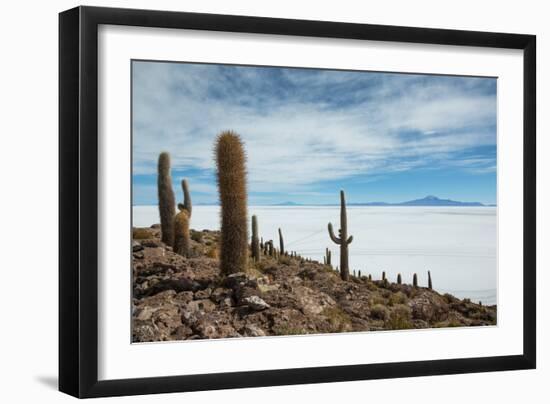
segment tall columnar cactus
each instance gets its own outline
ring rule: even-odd
[[[186,179],[181,180],[182,191],[183,189],[184,200],[183,204],[181,203],[178,204],[178,208],[181,212],[181,210],[186,210],[188,215],[189,219],[191,218],[192,210],[192,206],[191,197],[190,195],[188,183]]]
[[[279,237],[280,253],[282,255],[284,255],[285,251],[284,246],[284,241],[281,229],[280,227],[278,230]]]
[[[361,270],[358,270],[358,276],[360,279],[362,275],[361,274]]]
[[[432,282],[431,273],[432,272],[428,271],[428,287],[431,291],[432,287]]]
[[[414,287],[418,287],[418,278],[416,273],[414,273],[413,278],[413,285]]]
[[[174,216],[174,236],[173,251],[177,254],[187,257],[189,254],[190,243],[189,226],[189,216],[187,210],[182,209]]]
[[[216,141],[215,153],[216,157],[218,190],[221,204],[221,233],[220,266],[222,274],[229,274],[247,271],[248,246],[247,223],[247,198],[246,169],[245,165],[246,157],[243,143],[240,137],[232,131],[221,132]]]
[[[402,278],[400,273],[398,273],[397,278],[397,284],[401,285],[402,283]]]
[[[252,219],[252,235],[251,244],[252,256],[254,260],[254,261],[259,262],[260,260],[260,243],[258,237],[258,225],[257,216],[253,214]]]
[[[382,281],[385,281],[386,279],[386,274],[384,270],[382,273]]]
[[[340,268],[341,278],[344,280],[349,280],[349,267],[348,246],[353,240],[353,236],[348,237],[347,228],[347,217],[345,197],[344,191],[342,189],[340,192],[341,205],[340,214],[340,224],[339,237],[336,237],[334,233],[332,223],[328,223],[328,229],[329,235],[332,241],[340,246]]]
[[[184,197],[184,202],[178,204],[179,213],[174,218],[174,241],[173,246],[174,252],[185,257],[189,255],[190,242],[189,225],[192,210],[192,206],[188,183],[184,178],[181,183]]]
[[[175,198],[172,186],[172,181],[170,171],[170,155],[166,152],[164,152],[159,155],[158,164],[158,176],[157,180],[158,192],[158,201],[159,213],[161,224],[161,240],[167,245],[172,246],[174,241],[174,226],[175,204]]]

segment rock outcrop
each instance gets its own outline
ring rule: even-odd
[[[442,327],[496,325],[496,306],[484,306],[421,287],[380,281],[369,281],[367,277],[350,277],[349,281],[342,281],[337,272],[326,265],[287,256],[277,258],[262,256],[260,262],[251,262],[252,268],[248,273],[236,273],[223,277],[220,273],[217,255],[218,231],[191,231],[191,244],[188,257],[182,257],[160,241],[159,225],[144,229],[135,229],[132,245],[133,263],[133,342],[143,342],[214,338],[253,337],[286,335]]]

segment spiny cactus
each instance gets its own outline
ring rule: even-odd
[[[397,278],[397,284],[401,285],[402,283],[402,278],[400,273],[398,273]]]
[[[431,291],[432,287],[432,282],[431,273],[432,272],[428,271],[428,287]]]
[[[272,256],[273,256],[274,253],[273,242],[274,241],[270,240],[266,242],[265,241],[266,253],[267,255]]]
[[[382,281],[385,281],[386,279],[386,274],[384,270],[382,273]]]
[[[189,256],[190,241],[189,226],[192,209],[191,199],[187,180],[183,179],[181,182],[184,198],[184,203],[178,203],[178,208],[180,211],[174,218],[174,237],[173,250],[174,252],[183,256]]]
[[[178,254],[187,257],[189,253],[190,242],[189,229],[189,220],[188,211],[182,208],[179,213],[175,215],[174,220],[174,238],[173,251]]]
[[[331,265],[331,252],[327,247],[325,251],[325,257],[326,265],[332,266]]]
[[[358,277],[361,278],[361,270],[358,270]]]
[[[186,210],[189,218],[190,220],[192,213],[192,204],[189,189],[188,183],[186,179],[181,180],[182,191],[183,189],[184,200],[183,204],[181,203],[178,204],[178,208],[181,212],[181,210]]]
[[[158,164],[158,176],[157,180],[158,194],[158,201],[159,213],[161,224],[161,240],[167,245],[172,246],[174,242],[174,226],[175,204],[175,198],[172,186],[172,181],[170,171],[170,155],[166,152],[164,152],[159,155]]]
[[[278,229],[279,238],[280,254],[283,254],[283,256],[285,252],[284,245],[284,241],[282,233],[281,228]]]
[[[232,131],[221,132],[217,139],[215,149],[218,187],[221,206],[221,232],[220,269],[223,274],[229,274],[247,271],[248,246],[247,223],[247,210],[246,157],[243,143],[240,137]]]
[[[254,261],[259,262],[260,260],[260,245],[258,237],[258,225],[257,216],[253,214],[252,219],[252,235],[251,244],[252,256],[254,260]]]
[[[414,287],[418,287],[418,278],[416,273],[414,273],[413,278],[413,285]]]
[[[340,224],[339,237],[336,237],[334,233],[332,223],[328,223],[328,230],[331,240],[335,243],[340,245],[340,266],[341,278],[344,280],[349,280],[349,267],[348,246],[353,240],[353,236],[348,237],[347,228],[347,217],[345,197],[344,191],[342,189],[340,192],[341,205],[340,214]]]

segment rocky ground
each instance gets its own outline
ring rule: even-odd
[[[133,233],[133,342],[140,342],[212,338],[246,337],[423,328],[496,325],[496,306],[485,306],[425,288],[380,281],[370,281],[365,277],[352,277],[350,281],[342,281],[335,270],[316,262],[303,262],[299,259],[284,256],[278,259],[263,256],[259,263],[251,263],[247,273],[239,273],[224,278],[219,275],[217,252],[218,231],[192,231],[192,251],[190,258],[185,258],[174,253],[160,241],[160,231],[157,224],[149,228],[134,228]]]

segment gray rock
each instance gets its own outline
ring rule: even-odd
[[[250,296],[244,298],[243,301],[247,306],[253,310],[258,311],[264,310],[270,308],[269,304],[267,304],[264,300],[257,296]]]
[[[266,336],[265,332],[259,327],[255,325],[251,324],[249,324],[244,327],[244,336],[249,337],[251,337]]]

